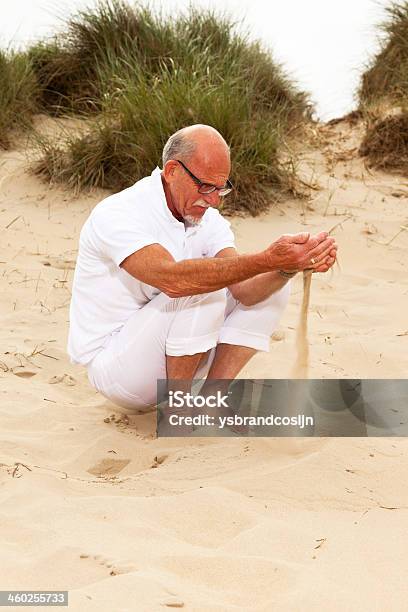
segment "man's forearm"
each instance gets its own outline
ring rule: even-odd
[[[165,278],[161,279],[161,284],[164,288],[165,293],[171,297],[179,297],[211,292],[245,280],[266,272],[268,268],[263,253],[248,255],[242,255],[226,258],[209,258],[184,260],[177,262],[170,262],[166,267]]]
[[[280,273],[276,271],[272,271],[258,275],[252,278],[242,281],[231,288],[233,292],[234,297],[240,301],[244,306],[251,306],[260,302],[266,299],[275,292],[282,288],[290,279],[282,277]]]
[[[282,236],[263,251],[255,254],[229,256],[224,248],[224,256],[220,256],[221,250],[216,257],[191,259],[176,262],[170,252],[157,242],[137,250],[122,261],[120,265],[126,272],[142,282],[153,286],[173,298],[212,292],[263,274],[282,270],[289,272],[310,269],[317,271],[326,271],[334,261],[335,253],[334,240],[323,233],[309,239],[309,234]],[[255,283],[250,289],[269,281],[277,282],[276,277],[270,276]],[[257,294],[257,299],[268,294],[262,293]]]

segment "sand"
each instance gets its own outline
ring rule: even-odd
[[[303,271],[303,294],[300,312],[299,321],[297,327],[295,347],[296,355],[295,362],[289,377],[295,379],[308,379],[309,357],[309,349],[308,326],[309,309],[310,301],[311,286],[313,275],[312,271]]]
[[[155,439],[155,414],[125,416],[89,386],[85,370],[70,364],[65,352],[70,294],[79,230],[95,203],[106,194],[101,191],[76,198],[59,187],[50,188],[28,173],[23,148],[0,153],[1,296],[0,412],[1,426],[0,473],[1,589],[69,589],[71,611],[154,611],[177,608],[196,611],[404,610],[407,602],[408,521],[408,440],[400,438],[287,439],[235,438]],[[285,201],[260,218],[231,220],[241,252],[249,252],[267,245],[282,233],[332,229],[339,243],[339,265],[326,275],[313,275],[308,321],[309,377],[391,378],[406,377],[408,354],[408,283],[407,268],[408,232],[400,229],[407,224],[408,179],[366,170],[355,154],[361,128],[342,123],[321,128],[315,135],[320,149],[303,150],[300,165],[306,182],[320,184],[307,201]],[[297,275],[289,307],[267,353],[258,354],[242,372],[241,377],[263,378],[288,377],[295,360],[295,337],[303,294],[302,275]]]

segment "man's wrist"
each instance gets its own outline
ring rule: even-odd
[[[298,272],[299,271],[295,271],[289,272],[283,270],[279,270],[278,272],[280,276],[286,279],[290,279],[294,277]]]
[[[254,256],[258,264],[261,268],[259,272],[275,272],[279,274],[282,278],[289,279],[295,276],[298,272],[298,270],[293,271],[289,271],[281,270],[276,267],[272,267],[270,263],[270,259],[266,251],[255,254]]]
[[[260,252],[253,255],[255,261],[258,268],[256,274],[274,271],[271,268],[270,264],[265,251]]]

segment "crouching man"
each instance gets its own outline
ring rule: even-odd
[[[194,378],[207,377],[207,387],[215,379],[233,379],[257,351],[268,351],[270,338],[288,302],[290,278],[299,271],[310,268],[315,272],[326,272],[335,262],[337,245],[325,232],[312,236],[306,233],[282,236],[263,251],[241,255],[236,250],[230,224],[217,210],[221,200],[234,188],[228,179],[230,172],[230,151],[222,136],[213,127],[196,125],[181,129],[170,137],[163,150],[163,170],[158,168],[129,188],[108,197],[97,205],[82,228],[72,294],[68,351],[72,362],[87,366],[90,383],[112,402],[128,409],[142,409],[156,404],[157,379],[180,381],[180,388]]]

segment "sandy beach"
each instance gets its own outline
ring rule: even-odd
[[[0,153],[1,295],[0,413],[1,425],[0,469],[1,589],[69,590],[69,611],[153,612],[180,607],[191,612],[349,610],[404,611],[407,602],[408,520],[408,440],[403,438],[345,438],[277,439],[271,438],[155,439],[155,413],[126,416],[89,386],[85,369],[69,364],[66,347],[70,293],[80,228],[94,206],[108,192],[97,191],[77,197],[58,186],[47,186],[28,172],[24,147]],[[339,244],[339,265],[327,274],[313,276],[309,316],[310,378],[406,378],[408,362],[408,235],[407,226],[408,180],[400,176],[367,170],[357,152],[363,127],[344,121],[315,128],[315,146],[301,151],[299,163],[304,181],[315,186],[308,199],[282,201],[261,217],[231,219],[240,252],[259,251],[284,232],[332,230]],[[302,277],[297,275],[288,309],[271,343],[271,352],[258,354],[241,373],[242,378],[287,378],[296,357],[295,336],[302,295]]]

